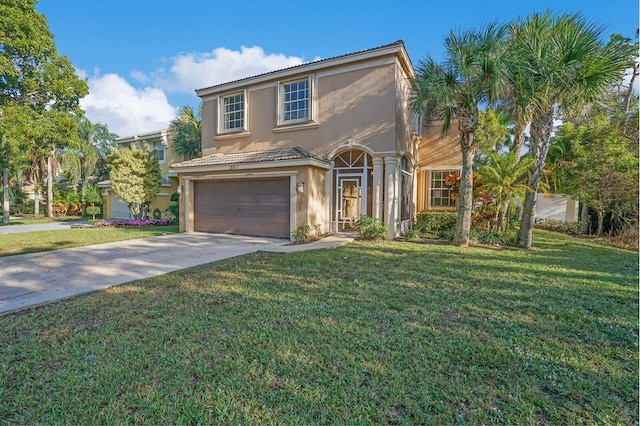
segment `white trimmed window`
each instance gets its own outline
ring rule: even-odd
[[[456,199],[455,194],[452,198],[452,193],[454,192],[448,182],[451,182],[455,175],[459,175],[459,171],[454,169],[455,170],[434,170],[430,171],[429,188],[429,208],[456,208]]]
[[[165,147],[161,141],[155,141],[152,143],[152,147],[155,151],[154,150],[154,155],[158,162],[163,163],[165,160]]]
[[[282,83],[280,86],[280,119],[281,123],[285,123],[305,122],[311,120],[311,90],[309,77],[304,79]]]
[[[245,97],[244,93],[237,93],[222,98],[221,106],[222,112],[222,131],[224,132],[245,130]]]

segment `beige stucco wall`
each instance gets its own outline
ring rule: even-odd
[[[423,135],[418,150],[417,193],[416,207],[417,211],[436,210],[455,210],[455,208],[431,208],[428,204],[428,192],[430,185],[430,170],[443,169],[460,169],[462,164],[462,152],[459,143],[459,132],[454,122],[447,134],[443,135],[441,123],[429,123],[423,127]]]
[[[321,157],[326,157],[334,150],[345,145],[350,140],[355,144],[365,146],[375,152],[385,152],[403,150],[408,146],[409,133],[404,123],[405,116],[398,112],[403,108],[396,95],[399,67],[393,64],[361,69],[333,70],[315,74],[316,81],[314,87],[317,96],[315,104],[318,128],[303,129],[287,126],[290,131],[277,132],[277,102],[278,80],[263,83],[256,88],[249,87],[247,98],[248,110],[248,129],[251,135],[241,134],[236,137],[225,136],[216,138],[218,114],[218,97],[203,102],[203,154],[257,151],[299,146]],[[309,74],[302,74],[298,77],[304,77]]]
[[[425,125],[423,129],[423,136],[419,145],[418,164],[419,167],[454,166],[460,166],[462,163],[462,152],[459,143],[459,132],[454,122],[447,134],[442,135],[442,128],[441,124],[433,124]]]

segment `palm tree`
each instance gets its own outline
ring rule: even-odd
[[[475,133],[478,126],[478,106],[495,100],[504,91],[506,80],[502,61],[505,27],[496,23],[492,23],[479,30],[469,30],[457,34],[452,32],[445,38],[446,57],[443,63],[439,63],[429,56],[419,64],[417,76],[412,82],[413,98],[410,105],[414,113],[423,113],[427,119],[442,122],[442,132],[446,135],[455,119],[460,135],[459,141],[462,151],[462,168],[457,221],[454,243],[461,246],[468,246],[472,219],[473,164],[476,147]]]
[[[515,197],[521,197],[527,192],[528,188],[526,180],[528,170],[533,160],[530,158],[526,158],[519,162],[514,161],[515,152],[510,152],[502,157],[498,152],[493,152],[488,155],[486,163],[478,170],[477,174],[482,184],[489,192],[495,196],[497,209],[497,229],[500,233],[506,231],[506,219],[510,201]]]
[[[86,190],[97,169],[99,163],[111,149],[112,143],[117,137],[117,135],[110,133],[107,126],[101,123],[93,123],[84,116],[78,119],[78,134],[80,141],[78,146],[73,149],[66,149],[60,156],[60,163],[71,181],[75,183],[81,180],[81,195],[83,215],[85,214],[86,204]]]
[[[548,11],[543,14],[534,14],[511,25],[510,55],[512,59],[512,81],[517,82],[517,89],[520,93],[521,109],[525,120],[530,114],[531,122],[531,135],[528,155],[535,160],[529,170],[529,191],[525,197],[518,244],[525,248],[531,248],[537,188],[540,182],[550,144],[554,120],[559,114],[584,116],[597,106],[604,92],[618,80],[628,63],[628,59],[617,44],[602,45],[603,28],[587,21],[580,13],[562,15],[554,18]]]
[[[173,120],[170,125],[170,130],[173,141],[172,148],[177,157],[182,160],[187,160],[199,157],[201,154],[201,131],[202,127],[201,112],[200,110],[197,116],[190,106],[185,106],[180,109],[179,117]]]

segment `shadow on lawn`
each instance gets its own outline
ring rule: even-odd
[[[636,421],[634,384],[637,374],[635,337],[625,325],[634,323],[637,311],[636,287],[627,284],[637,269],[630,254],[619,256],[611,249],[582,247],[579,254],[571,244],[547,244],[539,239],[539,249],[528,253],[520,250],[499,252],[482,248],[434,247],[392,243],[350,245],[337,249],[284,254],[257,253],[179,271],[31,310],[46,323],[37,333],[82,349],[94,343],[101,365],[117,367],[126,358],[142,352],[142,363],[131,362],[139,381],[175,389],[171,396],[182,405],[193,399],[192,383],[225,383],[259,399],[262,408],[277,421],[281,407],[302,407],[313,415],[340,418],[364,407],[372,423],[383,423],[385,413],[392,409],[406,422],[427,423],[436,408],[445,411],[449,419],[463,409],[474,423],[474,412],[497,410],[507,416],[515,410],[531,410],[539,423],[561,423],[569,416],[605,413],[604,418]],[[120,386],[100,391],[117,400],[119,388],[132,380],[124,374],[110,376],[103,374]],[[495,422],[512,423],[525,418],[507,417]],[[240,398],[240,403],[251,406],[252,398]],[[606,259],[605,271],[595,260]],[[83,407],[91,410],[92,400]],[[78,373],[71,368],[65,375]]]

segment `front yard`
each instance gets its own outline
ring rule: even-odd
[[[54,250],[120,241],[158,236],[178,232],[178,225],[170,225],[168,226],[151,226],[128,228],[83,228],[8,234],[0,236],[0,257],[14,255]]]
[[[581,424],[638,424],[638,255],[591,244],[555,234],[537,231],[535,250],[478,248],[462,249],[448,245],[397,243],[354,243],[339,249],[282,254],[259,253],[197,267],[0,317],[0,423],[39,424],[186,424]]]

